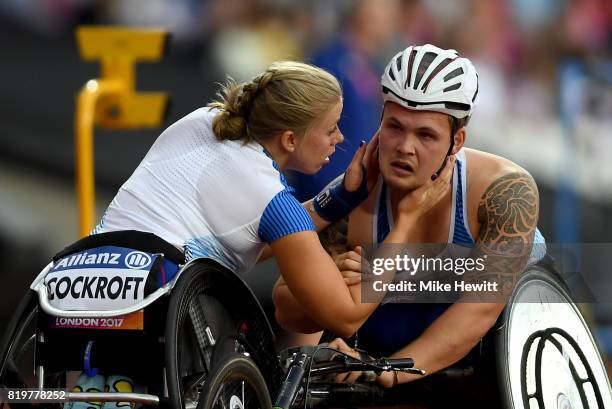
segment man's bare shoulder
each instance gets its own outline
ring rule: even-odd
[[[510,160],[494,154],[474,149],[464,148],[463,151],[465,152],[467,161],[467,186],[469,195],[480,198],[485,191],[497,180],[501,178],[510,178],[515,177],[520,178],[524,177],[531,178],[529,172],[514,162]]]

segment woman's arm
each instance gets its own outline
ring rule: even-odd
[[[330,256],[323,248],[315,232],[311,231],[304,231],[285,236],[271,243],[271,247],[281,271],[283,278],[295,299],[297,304],[289,303],[288,308],[294,305],[300,306],[318,326],[329,329],[338,335],[346,337],[351,336],[377,307],[378,302],[366,303],[361,303],[361,287],[356,285],[348,288],[340,271]],[[407,215],[399,218],[393,229],[387,237],[386,242],[393,243],[405,242],[409,235],[414,222],[411,216]],[[391,282],[396,271],[388,270],[377,278],[384,282]],[[385,294],[381,292],[378,296],[382,298]]]
[[[282,277],[280,277],[275,284],[272,295],[275,308],[275,317],[278,323],[285,329],[289,331],[301,333],[312,333],[320,331],[324,329],[312,319],[300,305],[293,295]],[[358,246],[354,251],[347,252],[339,255],[332,256],[341,274],[353,297],[357,297],[353,292],[360,291],[361,273],[361,250]]]
[[[299,304],[284,281],[280,276],[275,285],[272,294],[273,300],[275,307],[275,318],[282,328],[288,331],[309,334],[318,332],[324,329],[321,325],[317,324],[304,310]]]

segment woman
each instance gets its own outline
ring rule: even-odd
[[[362,142],[342,181],[302,206],[294,197],[281,172],[290,169],[313,174],[327,164],[343,137],[337,125],[342,109],[341,89],[336,79],[324,70],[298,62],[276,62],[249,82],[238,84],[230,83],[224,87],[218,100],[187,115],[162,133],[131,177],[119,190],[94,233],[122,230],[137,230],[153,233],[185,251],[187,259],[207,257],[238,273],[247,271],[270,253],[275,256],[285,281],[305,310],[316,322],[340,335],[350,336],[376,307],[372,304],[360,304],[360,295],[349,292],[337,267],[321,245],[316,232],[345,215],[367,197],[368,190],[362,167],[373,155],[376,139],[366,147]],[[401,222],[394,231],[402,235]],[[370,172],[374,181],[376,172]]]

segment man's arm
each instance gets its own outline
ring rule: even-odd
[[[318,235],[322,245],[326,250],[334,259],[339,255],[349,250],[348,243],[348,227],[349,215],[332,224],[327,228],[321,231]]]
[[[490,184],[481,198],[478,208],[478,219],[481,227],[476,242],[475,248],[470,257],[476,258],[486,256],[494,264],[493,268],[495,277],[491,277],[499,282],[514,283],[516,278],[524,269],[530,252],[537,223],[539,207],[539,200],[537,188],[531,176],[524,172],[514,172],[500,177]],[[422,335],[407,346],[393,354],[394,357],[410,357],[414,359],[416,367],[424,369],[430,374],[447,367],[464,357],[494,325],[505,304],[501,302],[457,302],[447,309]],[[419,376],[398,372],[398,381],[402,383],[421,378]],[[384,386],[392,386],[393,378],[386,375],[379,380]],[[465,278],[483,280],[483,275]]]

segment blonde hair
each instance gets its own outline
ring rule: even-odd
[[[263,140],[288,130],[292,131],[297,135],[304,135],[315,119],[324,115],[342,96],[341,88],[336,78],[325,70],[308,64],[290,61],[274,62],[264,71],[249,82],[239,83],[229,80],[218,94],[219,99],[208,104],[209,107],[221,110],[213,121],[213,130],[218,140],[241,140],[247,143],[253,140]]]

